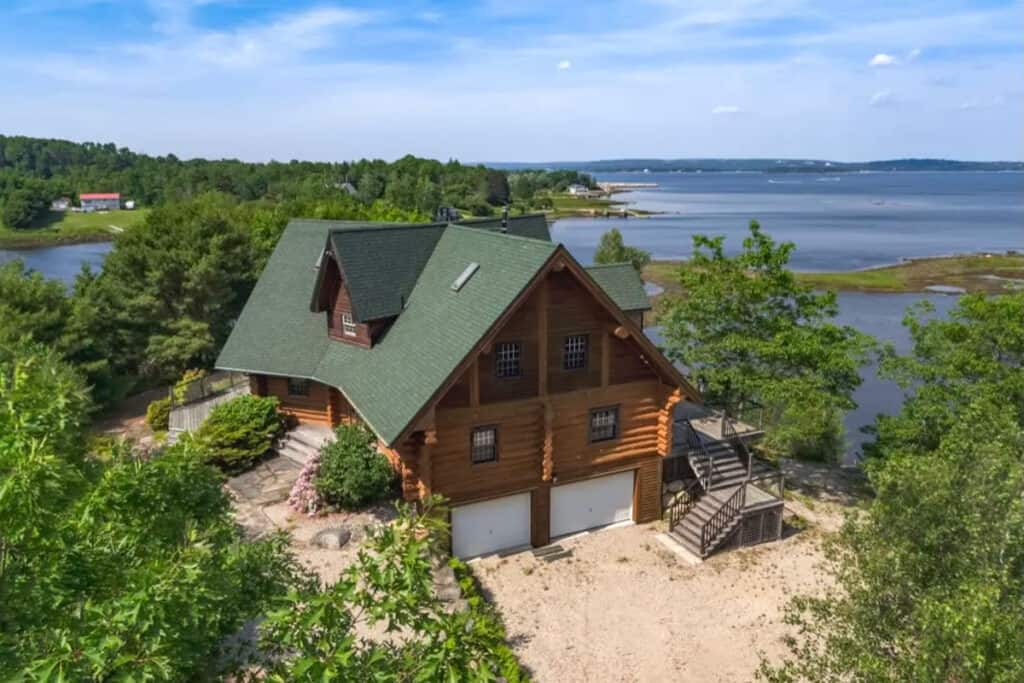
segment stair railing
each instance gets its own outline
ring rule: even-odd
[[[698,502],[701,496],[701,486],[699,482],[691,479],[680,493],[674,494],[674,498],[668,509],[668,528],[671,530],[675,528]]]
[[[674,443],[679,444],[685,449],[686,456],[698,480],[705,491],[709,491],[712,483],[713,461],[698,433],[688,419],[681,418],[675,421],[673,435]]]
[[[723,413],[721,420],[721,432],[722,440],[728,443],[747,464],[747,481],[750,477],[752,472],[752,453],[747,447],[743,439],[736,431],[733,419],[727,413]]]
[[[733,493],[703,525],[701,529],[701,553],[705,556],[714,549],[713,544],[719,540],[719,536],[741,515],[745,504],[746,484],[738,486]]]

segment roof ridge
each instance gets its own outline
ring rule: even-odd
[[[456,229],[475,234],[489,235],[501,238],[524,241],[532,243],[548,245],[555,247],[561,246],[561,244],[550,240],[546,240],[507,233],[497,230],[483,230],[466,225],[453,223],[446,225],[448,229]]]
[[[383,230],[409,229],[442,228],[449,224],[443,222],[425,223],[389,223],[367,222],[353,222],[352,226],[344,226],[336,228],[330,230],[330,232],[345,232],[347,233],[365,231],[371,231],[375,232]]]

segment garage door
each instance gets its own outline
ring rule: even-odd
[[[555,537],[587,529],[632,519],[634,471],[630,471],[551,488],[551,536]]]
[[[458,557],[467,558],[530,544],[530,521],[531,493],[523,493],[468,505],[454,507],[451,512],[451,521],[453,554]]]

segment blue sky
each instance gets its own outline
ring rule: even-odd
[[[270,0],[0,0],[0,133],[116,142],[147,153],[257,160],[392,158],[408,153],[445,159],[530,161],[632,157],[808,157],[853,160],[916,156],[974,159],[1024,159],[1024,2],[945,0],[818,2],[803,0],[643,0],[572,3],[532,0],[465,2],[277,2]]]

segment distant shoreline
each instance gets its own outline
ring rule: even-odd
[[[908,258],[900,264],[877,266],[858,270],[825,272],[794,272],[798,281],[814,288],[841,292],[888,293],[917,293],[942,292],[944,288],[951,288],[946,293],[963,292],[999,293],[1024,288],[1024,253],[1017,252],[983,253]],[[655,302],[665,295],[679,295],[682,291],[677,278],[678,269],[687,265],[686,260],[654,260],[642,272],[643,280],[659,286],[665,291],[650,298]]]

